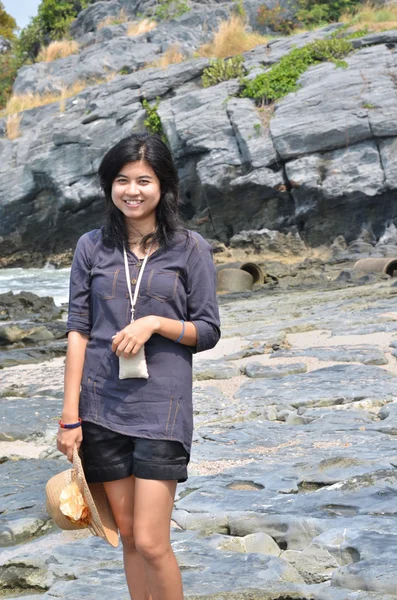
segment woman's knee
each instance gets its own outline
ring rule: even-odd
[[[149,562],[156,562],[160,561],[167,556],[169,552],[173,552],[169,541],[165,542],[158,541],[155,536],[151,537],[150,535],[138,535],[134,541],[136,550],[142,557],[145,560]]]
[[[127,520],[118,523],[118,526],[122,543],[125,548],[128,547],[130,550],[135,549],[135,543],[133,525],[132,521]]]

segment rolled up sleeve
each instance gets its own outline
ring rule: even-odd
[[[192,254],[188,267],[187,303],[188,313],[188,320],[195,325],[197,333],[197,345],[191,349],[193,353],[204,351],[214,347],[220,339],[220,322],[218,306],[216,294],[217,280],[217,272],[212,257],[212,250],[210,245],[200,236],[202,242],[197,244],[195,250]]]
[[[77,331],[88,336],[90,335],[92,323],[91,318],[91,265],[89,247],[89,240],[86,233],[78,240],[71,268],[69,292],[69,306],[67,323],[66,328],[67,334],[70,331]]]

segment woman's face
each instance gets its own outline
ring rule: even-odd
[[[122,212],[125,218],[139,227],[139,224],[155,228],[156,224],[156,208],[160,200],[161,192],[160,185],[160,181],[149,164],[145,160],[127,163],[123,166],[118,174],[113,181],[111,194],[113,202],[118,209]]]

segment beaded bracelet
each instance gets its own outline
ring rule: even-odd
[[[77,423],[69,424],[64,424],[61,419],[58,421],[59,425],[62,429],[73,429],[81,426],[82,420],[80,417]]]
[[[182,326],[182,332],[178,339],[173,342],[178,343],[179,343],[184,336],[185,332],[185,321],[183,320],[181,320]]]

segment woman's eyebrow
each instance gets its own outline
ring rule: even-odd
[[[153,179],[150,175],[142,174],[138,176],[137,179],[145,178],[149,179]],[[130,178],[127,175],[121,172],[115,177],[123,177],[127,179]]]

